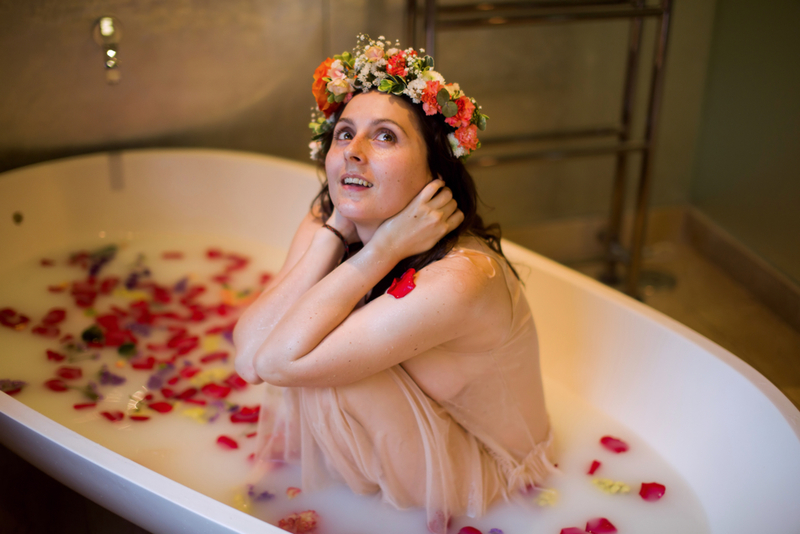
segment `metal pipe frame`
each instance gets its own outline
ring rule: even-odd
[[[489,156],[473,160],[472,165],[485,166],[527,160],[556,159],[607,154],[617,154],[616,166],[608,226],[604,239],[605,251],[605,271],[601,276],[602,281],[612,284],[619,282],[617,264],[627,259],[628,267],[624,292],[633,297],[640,298],[638,287],[640,275],[652,178],[656,132],[658,127],[664,80],[664,68],[671,18],[672,0],[660,0],[658,7],[647,7],[647,0],[566,0],[547,2],[489,3],[436,7],[436,0],[425,0],[425,41],[427,54],[434,55],[436,31],[509,25],[560,23],[631,18],[621,120],[619,128],[603,129],[599,128],[566,132],[551,132],[485,140],[484,144],[531,140],[561,139],[573,137],[605,136],[617,134],[619,143],[612,147],[583,147],[558,150],[553,149],[516,155]],[[630,142],[635,90],[637,81],[643,21],[647,17],[657,17],[659,21],[650,86],[648,107],[644,139],[638,142]],[[627,155],[631,152],[642,152],[642,159],[635,206],[635,213],[630,250],[626,258],[620,242],[622,215],[624,211],[627,167]],[[438,14],[467,14],[466,17],[449,20],[439,20]],[[409,0],[409,15],[416,12],[416,0]],[[497,17],[497,12],[509,12],[509,16]]]

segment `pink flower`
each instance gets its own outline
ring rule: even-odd
[[[368,61],[372,62],[380,60],[384,57],[384,51],[382,47],[376,46],[372,46],[365,50],[364,54],[368,60]]]
[[[658,500],[663,497],[666,489],[664,485],[654,482],[650,483],[642,483],[641,488],[639,494],[644,500],[652,502]]]
[[[605,436],[601,438],[600,443],[608,450],[618,454],[624,452],[626,452],[629,448],[628,444],[620,439],[609,436]]]
[[[476,150],[478,141],[477,132],[477,125],[472,124],[456,129],[455,136],[461,146],[468,151]]]
[[[437,81],[428,81],[420,99],[423,103],[423,108],[427,116],[428,115],[433,115],[440,112],[441,108],[437,101],[437,94],[442,88],[442,84]]]
[[[447,123],[455,128],[464,127],[469,125],[476,107],[466,96],[462,96],[455,100],[458,107],[458,111],[454,116],[444,119]]]

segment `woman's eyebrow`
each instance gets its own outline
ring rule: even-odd
[[[404,135],[408,135],[404,128],[400,124],[393,120],[388,118],[378,118],[371,121],[371,126],[375,126],[379,125],[383,123],[389,123],[397,127]],[[344,123],[350,126],[354,126],[354,122],[349,118],[345,117],[339,119],[338,123]]]

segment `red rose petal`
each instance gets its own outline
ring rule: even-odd
[[[235,412],[231,414],[230,419],[232,423],[255,423],[258,421],[260,412],[260,405],[250,407],[244,406]]]
[[[588,521],[586,526],[585,531],[592,534],[612,534],[617,532],[616,528],[608,519],[600,517],[601,518],[594,518]]]
[[[312,510],[291,514],[290,515],[281,519],[278,524],[279,528],[283,529],[293,534],[305,534],[315,531],[319,518],[318,514]]]
[[[99,413],[109,421],[114,422],[121,421],[124,417],[123,412],[119,411],[104,411]]]
[[[170,385],[173,385],[178,384],[176,383],[180,381],[180,376],[173,376],[166,382]]]
[[[229,352],[221,351],[220,352],[216,352],[208,354],[199,359],[200,361],[205,364],[215,361],[220,360],[227,360],[229,356]]]
[[[589,475],[593,475],[602,464],[598,461],[597,460],[593,460],[591,465],[587,473]]]
[[[142,359],[132,362],[131,365],[134,369],[141,370],[152,370],[155,364],[155,359],[153,356],[149,356],[145,359]]]
[[[239,447],[238,443],[233,439],[229,437],[224,435],[220,435],[217,439],[217,443],[224,448],[231,449],[238,449]]]
[[[586,534],[586,531],[577,527],[570,527],[562,529],[561,528],[560,534]]]
[[[207,405],[206,401],[202,399],[186,398],[187,399],[182,399],[184,402],[198,405],[203,406]]]
[[[60,367],[56,372],[57,376],[66,380],[71,380],[78,379],[82,377],[82,369],[78,367]]]
[[[150,417],[149,416],[139,415],[132,415],[128,417],[134,421],[145,421],[150,419]]]
[[[223,254],[221,250],[217,248],[211,248],[207,250],[206,254],[209,259],[214,259],[222,257]]]
[[[40,261],[40,265],[44,267],[50,267],[55,265],[55,261],[51,259],[47,258],[42,258]]]
[[[7,327],[17,330],[23,330],[30,321],[28,317],[17,312],[11,308],[4,308],[0,310],[0,324]]]
[[[174,409],[172,405],[166,402],[156,402],[148,405],[148,407],[160,413],[167,413]]]
[[[91,402],[93,403],[84,403],[74,404],[73,407],[74,409],[79,410],[96,407],[96,403]]]
[[[215,383],[210,383],[202,386],[201,391],[206,395],[218,399],[222,399],[228,396],[231,392],[231,388],[227,386],[223,386]]]
[[[58,379],[52,379],[46,382],[45,381],[45,386],[54,391],[58,392],[62,392],[68,390],[69,388],[62,380]]]
[[[57,352],[48,349],[46,352],[47,354],[47,359],[53,361],[59,362],[65,360],[66,356]]]
[[[609,436],[605,436],[601,438],[600,443],[607,449],[615,453],[620,453],[628,451],[629,447],[627,443],[617,438]]]
[[[641,488],[639,494],[644,500],[652,502],[657,501],[662,498],[665,493],[665,486],[658,483],[653,482],[651,483],[642,483]]]
[[[413,279],[415,273],[415,269],[411,268],[404,273],[399,280],[395,278],[387,292],[387,293],[398,299],[404,297],[416,287]]]
[[[196,367],[194,367],[188,366],[190,367],[185,367],[179,371],[179,373],[182,377],[187,378],[191,378],[201,371],[201,369]]]
[[[199,392],[196,388],[189,388],[178,394],[178,398],[182,400],[186,400],[189,399],[194,396]]]
[[[242,390],[246,388],[248,384],[245,380],[241,378],[238,374],[234,372],[234,373],[227,377],[223,382],[230,387],[236,390]]]
[[[66,316],[66,310],[59,308],[52,308],[42,320],[42,324],[50,326],[55,325],[65,320]]]
[[[161,393],[163,397],[168,399],[172,398],[176,396],[176,391],[175,393],[172,389],[166,388],[161,388]]]
[[[259,281],[261,286],[265,285],[272,279],[273,275],[269,273],[263,273],[260,275],[260,279]]]
[[[475,528],[471,526],[467,526],[462,528],[461,528],[458,533],[459,534],[482,534],[482,532],[476,528]]]
[[[118,284],[119,283],[119,279],[115,277],[107,277],[102,280],[100,284],[99,291],[102,294],[106,295],[111,294]]]
[[[49,292],[54,293],[61,293],[65,291],[66,290],[66,286],[58,285],[49,285],[47,288]]]
[[[39,325],[32,329],[32,333],[43,337],[50,338],[56,338],[60,336],[60,330],[58,327],[49,325]]]

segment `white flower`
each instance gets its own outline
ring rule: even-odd
[[[437,81],[444,84],[444,78],[441,74],[436,71],[431,69],[422,73],[422,78],[428,81]]]
[[[453,84],[449,84],[445,85],[445,87],[452,98],[455,98],[459,96],[460,91],[460,87],[458,83],[451,83]]]
[[[344,94],[351,92],[353,88],[351,81],[346,78],[341,78],[339,79],[334,79],[326,85],[327,90],[331,93],[335,95]]]
[[[386,54],[391,57],[392,56],[398,53],[400,51],[396,48],[390,48],[390,49],[386,51]]]
[[[453,133],[449,133],[447,137],[454,155],[456,158],[461,157],[469,153],[461,146]]]
[[[408,83],[405,92],[415,103],[419,103],[422,94],[426,88],[427,83],[423,80],[418,78],[413,80]]]
[[[331,65],[329,69],[327,75],[333,80],[339,80],[345,78],[344,67],[341,60],[336,59]]]
[[[317,140],[318,141],[313,141],[309,143],[310,153],[310,158],[313,160],[317,160],[320,155],[322,149],[322,145],[321,141]]]

